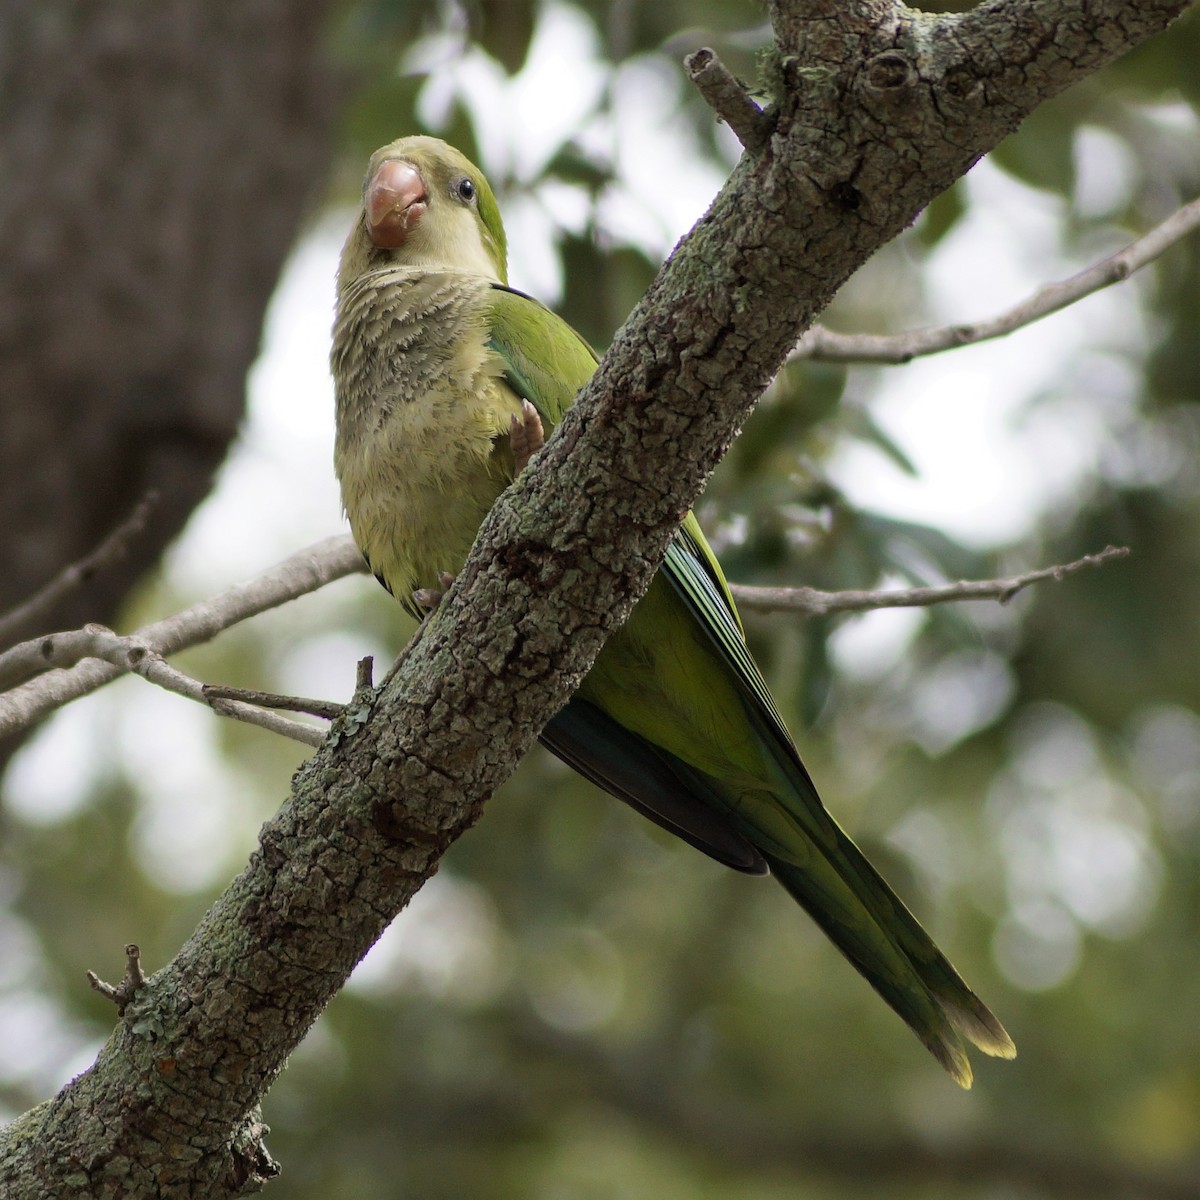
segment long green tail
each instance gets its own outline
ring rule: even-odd
[[[543,741],[581,773],[722,863],[757,874],[767,867],[962,1087],[972,1079],[965,1041],[990,1054],[1011,1058],[1016,1051],[1005,1030],[963,981],[914,918],[825,809],[749,651],[719,571],[696,529],[686,527],[668,551],[662,572],[623,629],[610,640],[574,698],[543,732]]]
[[[971,1087],[972,1074],[964,1039],[989,1055],[1012,1059],[1017,1050],[1006,1030],[969,987],[898,896],[826,810],[789,737],[785,742],[773,718],[748,695],[743,703],[747,718],[759,731],[775,765],[774,805],[740,803],[741,813],[730,813],[736,829],[759,849],[777,879],[962,1087]]]
[[[773,874],[885,1001],[903,1019],[948,1072],[964,1089],[971,1086],[972,1072],[963,1038],[989,1055],[1010,1059],[1017,1053],[1013,1041],[989,1009],[974,994],[926,932],[851,840],[836,825],[837,850],[826,858],[826,870],[803,869],[766,853]]]

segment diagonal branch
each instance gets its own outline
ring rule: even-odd
[[[51,609],[66,595],[83,587],[96,572],[121,560],[126,556],[130,542],[144,531],[148,519],[159,500],[159,493],[151,490],[137,505],[90,553],[67,567],[30,597],[0,616],[0,645],[4,645],[11,637]]]
[[[887,335],[840,333],[816,324],[803,333],[792,358],[831,362],[903,364],[915,358],[1002,337],[1069,306],[1094,293],[1126,279],[1200,227],[1200,197],[1183,206],[1141,238],[1065,280],[1044,285],[1024,301],[991,318],[971,323],[927,328]]]
[[[347,536],[331,538],[294,555],[245,584],[136,631],[130,638],[156,655],[165,656],[209,640],[237,622],[276,607],[331,581],[364,570],[361,555]],[[36,723],[58,707],[91,692],[132,669],[131,665],[98,660],[106,656],[97,653],[94,635],[85,630],[51,635],[20,644],[0,655],[0,684],[8,682],[10,689],[0,696],[0,737],[11,735]],[[12,687],[11,681],[46,671],[37,679]]]
[[[1012,577],[986,580],[963,580],[939,586],[878,590],[852,590],[829,592],[807,587],[794,588],[730,585],[738,605],[763,612],[784,611],[798,612],[806,616],[820,616],[843,612],[859,612],[885,608],[930,606],[961,600],[994,600],[1005,605],[1029,585],[1046,580],[1060,581],[1081,570],[1098,568],[1128,556],[1130,548],[1108,546],[1102,552],[1084,556],[1069,563],[1042,568]]]

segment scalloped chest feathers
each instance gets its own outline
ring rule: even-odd
[[[415,587],[439,588],[439,572],[458,573],[483,518],[513,473],[507,435],[510,416],[519,412],[519,400],[500,378],[503,363],[487,346],[488,280],[475,275],[387,267],[358,278],[339,293],[331,359],[336,386],[335,465],[352,531],[372,570],[408,608]]]

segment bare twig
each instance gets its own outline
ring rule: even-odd
[[[126,1007],[136,992],[144,985],[146,980],[140,964],[140,948],[136,943],[125,944],[126,964],[125,975],[119,984],[113,985],[104,982],[91,970],[86,971],[86,976],[92,988],[116,1004],[119,1015],[123,1015]]]
[[[139,630],[126,640],[164,656],[206,641],[243,620],[315,590],[334,579],[365,570],[361,556],[349,537],[334,537],[294,555],[248,583]],[[17,646],[0,657],[0,678],[10,678],[18,665],[35,662],[38,670],[75,663],[67,670],[50,671],[0,695],[0,736],[16,733],[31,726],[57,708],[100,687],[133,668],[127,663],[117,665],[88,649],[101,626],[53,636]]]
[[[1045,285],[1023,302],[994,317],[979,322],[921,329],[893,335],[845,334],[814,325],[801,338],[792,357],[822,361],[896,364],[949,349],[1001,337],[1070,305],[1084,297],[1125,279],[1200,226],[1200,197],[1181,208],[1141,238],[1065,280]]]
[[[290,720],[233,698],[206,695],[205,685],[167,662],[160,654],[137,637],[121,637],[101,626],[89,624],[84,631],[91,639],[90,656],[104,660],[121,671],[135,673],[166,690],[211,707],[218,714],[257,725],[301,743],[315,747],[323,740],[324,730]]]
[[[216,708],[215,701],[235,701],[267,709],[300,712],[330,721],[334,720],[343,712],[345,705],[338,702],[273,693],[224,685],[204,684],[202,688],[203,698]]]
[[[130,671],[179,694],[206,704],[222,715],[258,725],[308,745],[319,745],[324,731],[263,710],[269,707],[304,712],[332,721],[344,711],[343,704],[204,684],[167,663],[163,656],[207,640],[244,619],[316,589],[329,581],[364,569],[361,557],[349,537],[332,538],[286,560],[254,581],[122,638],[97,624],[20,644],[0,656],[0,680],[26,677],[36,672],[51,672],[0,695],[0,736],[24,729],[49,712]],[[1127,547],[1109,547],[1100,553],[1010,578],[958,582],[935,587],[886,590],[826,592],[810,588],[771,588],[732,584],[733,595],[741,606],[759,611],[791,611],[811,616],[885,608],[923,606],[968,599],[991,599],[1005,604],[1024,588],[1043,579],[1060,579],[1077,571],[1101,566],[1130,553]],[[371,667],[368,659],[359,664],[357,688],[370,687]]]
[[[216,699],[208,702],[214,713],[260,727],[312,748],[320,747],[325,737],[325,731],[317,727],[287,719],[266,710],[228,700]],[[206,702],[202,694],[203,686],[197,681],[188,681],[195,684],[201,694],[192,698]]]
[[[1108,547],[1099,553],[1085,556],[1067,564],[1055,565],[1008,578],[956,582],[939,586],[902,589],[826,592],[811,588],[779,588],[730,585],[738,605],[759,611],[793,611],[808,616],[819,616],[842,612],[856,612],[886,608],[927,606],[960,600],[995,600],[1002,604],[1007,603],[1022,590],[1034,583],[1049,579],[1060,581],[1069,575],[1085,569],[1096,568],[1129,555],[1129,547]]]
[[[292,720],[276,713],[233,698],[207,696],[205,685],[167,662],[159,653],[142,646],[116,647],[106,660],[121,668],[127,664],[129,669],[162,688],[211,707],[217,714],[261,727],[311,747],[319,746],[324,737],[324,729]],[[116,639],[124,644],[127,639]]]
[[[146,494],[129,515],[119,524],[86,556],[71,564],[30,597],[0,617],[0,646],[58,603],[62,597],[84,585],[98,570],[124,559],[129,543],[144,529],[149,516],[159,501],[159,493],[152,490]]]
[[[734,133],[746,151],[756,155],[764,148],[771,134],[771,121],[751,97],[744,86],[729,70],[712,49],[704,47],[685,57],[684,64],[691,79],[720,120],[724,121]]]

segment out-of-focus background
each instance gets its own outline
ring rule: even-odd
[[[793,363],[783,372],[713,481],[698,511],[733,581],[839,589],[1007,574],[1126,543],[1131,559],[996,603],[825,619],[748,615],[749,639],[828,803],[1013,1033],[1021,1052],[1014,1064],[978,1060],[975,1090],[961,1093],[776,886],[723,871],[535,751],[359,969],[266,1098],[269,1144],[285,1168],[273,1196],[564,1200],[618,1197],[1189,1197],[1200,1186],[1200,243],[1194,236],[1133,279],[1004,340],[886,369]],[[101,618],[126,631],[217,592],[344,525],[331,468],[332,394],[326,363],[335,261],[370,151],[399,135],[424,130],[454,141],[490,174],[509,227],[512,283],[544,299],[603,348],[669,251],[721,186],[739,149],[685,81],[680,58],[708,43],[748,82],[769,36],[759,6],[723,0],[352,2],[309,6],[306,25],[280,0],[221,15],[195,0],[143,6],[15,4],[0,20],[8,102],[0,202],[11,266],[0,271],[7,558],[16,601],[94,543],[150,485],[168,493],[149,538],[183,530],[136,586],[112,569],[55,617],[59,626]],[[0,814],[0,1115],[15,1116],[90,1064],[114,1019],[83,974],[120,975],[122,943],[137,940],[151,970],[168,960],[252,848],[304,751],[128,679],[60,712],[10,753]],[[823,319],[838,330],[885,332],[986,317],[1121,246],[1200,192],[1200,24],[1196,15],[1040,111],[850,282]],[[343,699],[363,653],[388,662],[412,629],[374,581],[358,576],[241,627],[179,661],[201,679]]]

